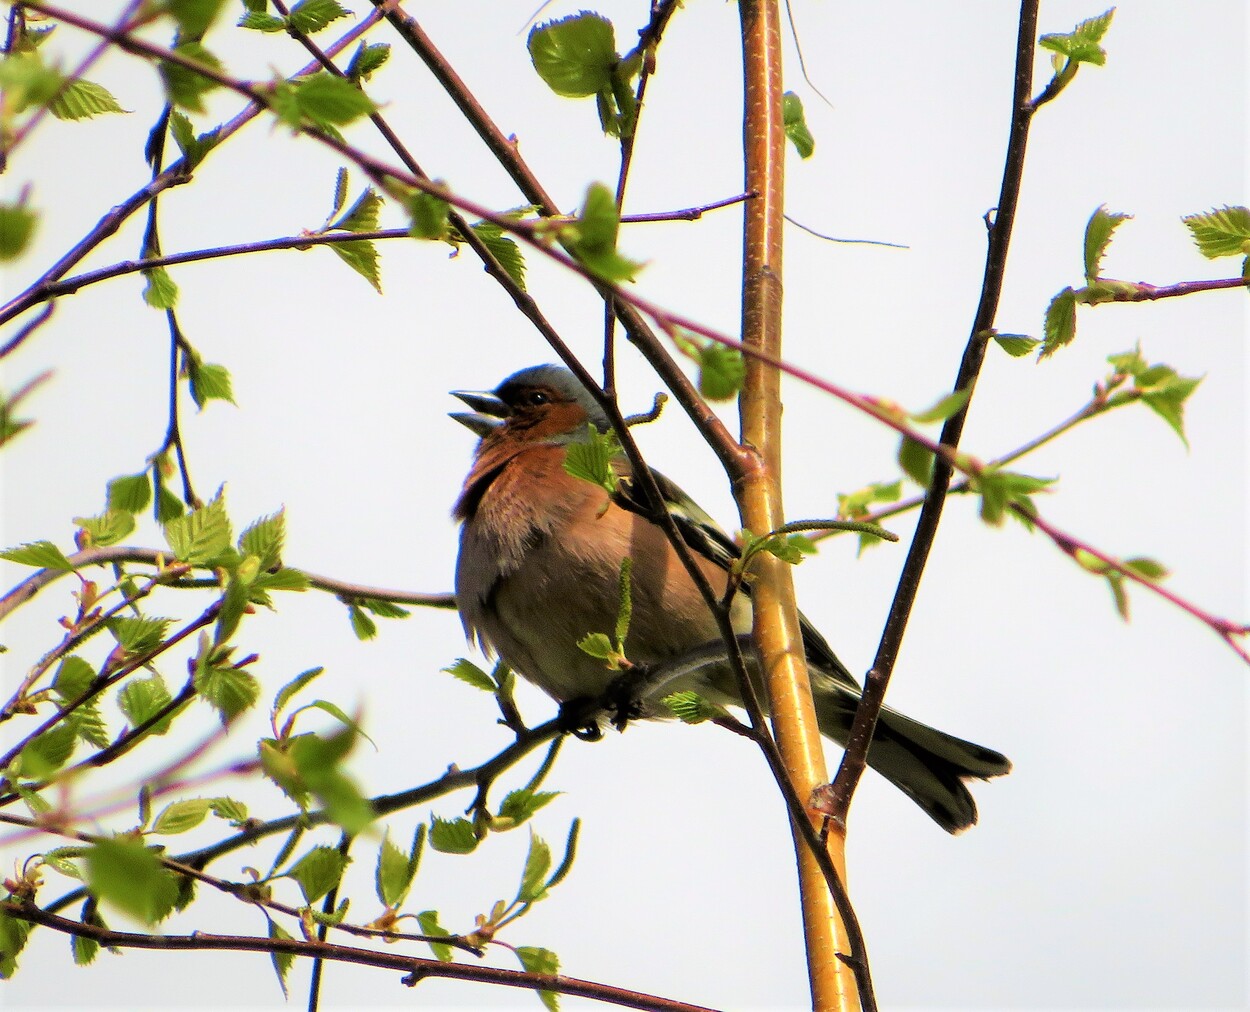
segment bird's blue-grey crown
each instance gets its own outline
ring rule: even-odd
[[[611,428],[607,416],[595,399],[569,369],[553,364],[544,364],[525,368],[509,376],[492,391],[452,391],[453,395],[475,410],[471,412],[451,413],[452,417],[480,436],[485,437],[506,419],[523,391],[539,387],[550,388],[559,398],[577,402],[585,412],[588,420],[602,432]]]

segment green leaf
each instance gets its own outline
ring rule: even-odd
[[[375,111],[377,107],[358,87],[346,79],[324,72],[318,72],[306,77],[278,83],[273,96],[273,108],[282,121],[295,128],[307,125],[322,129],[347,125]]]
[[[5,93],[6,109],[16,114],[33,107],[43,107],[52,101],[65,81],[59,70],[44,63],[38,52],[31,51],[26,53],[11,55],[0,61],[0,87]]]
[[[351,16],[350,12],[345,9],[335,0],[303,0],[291,8],[288,20],[291,27],[297,31],[310,35],[320,31],[336,20]]]
[[[602,183],[594,183],[588,188],[581,212],[575,222],[565,227],[562,233],[570,253],[589,271],[602,280],[613,283],[633,280],[636,273],[643,265],[618,254],[616,247],[619,224],[619,213],[612,191]]]
[[[364,641],[375,638],[377,634],[377,625],[362,609],[352,603],[349,607],[349,616],[353,632],[359,640]]]
[[[552,976],[558,975],[560,966],[558,956],[553,952],[545,948],[526,946],[518,946],[514,950],[523,968],[530,973]],[[538,990],[537,993],[548,1012],[558,1012],[559,1004],[559,996],[557,992],[548,990]]]
[[[1143,393],[1142,400],[1171,427],[1185,445],[1189,445],[1184,430],[1183,410],[1185,401],[1201,381],[1201,378],[1176,377],[1178,382],[1160,391]]]
[[[390,619],[401,619],[410,617],[411,611],[384,599],[360,597],[355,599],[355,603],[377,616]]]
[[[196,798],[173,802],[165,807],[157,817],[150,831],[154,834],[173,835],[185,832],[201,824],[211,810],[215,800],[210,798]]]
[[[1041,341],[1026,335],[1012,334],[1003,334],[995,333],[993,337],[996,343],[1009,355],[1016,358],[1022,357],[1029,354]]]
[[[246,671],[227,665],[205,664],[202,669],[197,669],[195,683],[197,693],[218,711],[224,722],[230,722],[243,712],[253,706],[260,694],[260,687],[256,678]]]
[[[526,290],[526,267],[523,255],[517,243],[503,232],[501,228],[492,222],[480,221],[471,225],[472,230],[481,242],[487,248],[503,270],[522,291]]]
[[[354,731],[349,731],[324,737],[314,734],[300,735],[289,741],[289,755],[293,768],[299,779],[324,807],[327,817],[350,834],[356,835],[373,821],[375,814],[372,806],[355,783],[343,770],[343,760],[355,743],[356,735]]]
[[[62,120],[78,120],[108,113],[126,113],[111,93],[105,88],[97,83],[81,79],[76,79],[69,82],[49,106],[49,112],[55,117]]]
[[[119,543],[134,530],[135,524],[133,514],[111,510],[97,517],[75,517],[73,522],[82,529],[82,547],[104,547]]]
[[[965,388],[942,398],[931,407],[925,410],[908,416],[914,421],[923,424],[946,420],[958,413],[968,401],[971,391]]]
[[[609,637],[604,633],[590,633],[577,643],[578,648],[589,656],[601,660],[610,661],[615,659],[619,660],[619,654]]]
[[[117,616],[108,620],[106,625],[126,654],[131,655],[146,653],[154,649],[162,642],[171,623],[171,619]]]
[[[497,819],[508,823],[506,827],[496,825],[493,828],[514,828],[524,823],[538,811],[559,796],[561,792],[545,791],[535,791],[528,789],[518,789],[508,793],[501,804]]]
[[[274,33],[286,31],[287,22],[282,18],[259,11],[248,11],[237,21],[237,27],[267,33]]]
[[[199,37],[206,33],[220,14],[225,5],[225,0],[166,0],[165,9],[177,20],[181,35]]]
[[[132,727],[138,727],[154,716],[171,703],[172,699],[162,677],[153,671],[148,677],[128,680],[119,693],[117,703]],[[155,735],[164,735],[168,730],[175,714],[171,713],[152,726],[148,733]]]
[[[199,113],[207,112],[202,97],[219,86],[215,81],[179,64],[163,61],[158,64],[168,100],[175,105]],[[174,47],[173,52],[217,72],[223,71],[222,63],[198,41],[186,41]]]
[[[63,703],[69,704],[78,700],[90,689],[97,676],[94,666],[75,654],[62,659],[53,682],[53,688]]]
[[[291,952],[283,952],[271,951],[271,961],[278,979],[284,998],[289,996],[287,978],[290,969],[295,959],[295,954]],[[274,940],[293,940],[293,936],[271,919],[267,922],[269,926],[268,937]]]
[[[151,483],[147,472],[135,475],[122,476],[109,481],[107,494],[109,510],[137,514],[147,509],[152,499]]]
[[[176,307],[179,290],[177,285],[164,267],[158,267],[142,271],[147,281],[143,294],[143,299],[149,306],[162,311]]]
[[[284,540],[284,509],[280,509],[276,513],[260,518],[244,530],[238,541],[238,547],[241,555],[258,557],[260,570],[268,570],[280,564]]]
[[[386,62],[390,55],[390,45],[385,43],[368,44],[361,42],[346,71],[348,77],[354,81],[366,80]]]
[[[973,489],[981,495],[981,517],[987,523],[999,526],[1011,507],[1021,507],[1030,513],[1035,511],[1031,499],[1032,494],[1048,489],[1058,479],[1037,477],[989,467],[971,480]]]
[[[31,927],[29,922],[13,917],[0,910],[0,979],[11,979],[17,968],[17,957],[25,946]]]
[[[1186,216],[1182,220],[1191,231],[1192,237],[1202,255],[1209,259],[1250,254],[1250,210],[1243,206],[1227,206],[1208,212]]]
[[[206,505],[183,516],[173,519],[164,525],[165,539],[178,560],[196,565],[210,564],[230,548],[231,528],[220,494]]]
[[[22,254],[32,238],[38,219],[38,213],[27,206],[24,199],[14,203],[0,202],[0,263],[13,260]]]
[[[396,908],[405,901],[411,886],[415,870],[411,865],[408,855],[391,843],[388,834],[383,836],[375,872],[375,890],[380,901],[387,907]]]
[[[682,691],[665,696],[662,701],[676,718],[687,724],[697,724],[724,716],[726,712],[723,708],[711,703],[694,691]]]
[[[532,903],[542,899],[548,889],[546,878],[551,868],[551,855],[549,846],[539,837],[531,832],[530,845],[516,898],[518,902]]]
[[[348,860],[337,848],[326,846],[316,846],[306,853],[282,876],[295,879],[299,885],[307,903],[311,904],[322,898],[338,885]]]
[[[1132,216],[1127,214],[1107,211],[1104,204],[1094,212],[1087,223],[1084,242],[1084,263],[1086,280],[1092,283],[1098,278],[1104,254],[1114,232],[1125,220],[1129,220]]]
[[[137,840],[119,837],[100,841],[88,849],[85,856],[85,876],[90,891],[99,900],[148,925],[155,924],[172,912],[179,893],[178,879],[161,864],[155,853]]]
[[[449,218],[450,206],[447,201],[432,194],[422,191],[415,191],[408,201],[408,210],[410,218],[410,234],[417,239],[436,240],[447,238],[449,230]]]
[[[585,11],[575,15],[538,25],[531,30],[527,43],[532,62],[541,79],[558,95],[565,97],[588,97],[612,89],[612,71],[619,58],[616,49],[613,26],[609,20],[597,14]]]
[[[1039,357],[1044,359],[1072,341],[1075,336],[1076,324],[1076,292],[1069,286],[1054,297],[1047,308],[1044,324],[1044,339]]]
[[[441,669],[441,670],[474,687],[489,693],[494,693],[497,687],[493,679],[484,671],[474,663],[464,658],[459,658],[452,664]]]
[[[563,468],[569,475],[595,484],[610,494],[615,494],[620,479],[612,465],[621,453],[620,442],[613,431],[601,433],[592,425],[587,425],[587,441],[570,443],[567,448]]]
[[[36,736],[24,745],[19,755],[19,766],[22,776],[34,780],[43,780],[49,778],[68,762],[74,751],[77,741],[77,735],[73,725],[65,721]]]
[[[157,501],[156,516],[158,523],[163,525],[185,514],[185,507],[181,500],[162,483],[157,489]]]
[[[285,567],[275,572],[261,572],[252,586],[255,600],[255,592],[271,590],[300,592],[308,590],[311,586],[310,578],[300,570],[289,567]]]
[[[1039,41],[1041,47],[1059,54],[1076,63],[1088,63],[1101,66],[1105,64],[1106,54],[1099,44],[1109,27],[1116,8],[1111,8],[1099,16],[1080,22],[1071,33],[1042,35]]]
[[[783,120],[786,137],[792,142],[801,158],[807,159],[814,153],[815,145],[814,139],[806,123],[801,99],[794,92],[785,92],[783,96]]]
[[[380,222],[380,212],[383,202],[382,198],[371,188],[367,188],[360,195],[350,208],[328,227],[332,230],[342,230],[352,232],[372,231],[378,229]]]
[[[376,749],[376,744],[359,723],[346,714],[337,704],[324,700],[318,699],[300,708],[300,710],[315,709],[328,713],[342,724],[372,744]]]
[[[18,547],[0,552],[0,559],[37,568],[68,572],[73,571],[73,566],[59,548],[49,541],[43,540],[37,542],[27,543]]]
[[[467,854],[473,852],[478,844],[473,825],[469,820],[462,818],[447,820],[432,816],[429,834],[430,845],[438,852],[454,854]]]
[[[932,479],[934,455],[928,448],[908,437],[904,436],[901,441],[897,457],[900,467],[912,480],[923,487],[927,487]]]
[[[196,135],[190,121],[182,112],[175,110],[170,114],[169,129],[185,161],[187,170],[194,169],[216,145],[219,139],[219,128]]]
[[[209,400],[218,399],[234,404],[231,378],[227,368],[219,364],[207,364],[188,358],[188,374],[191,395],[198,408],[202,410]]]
[[[740,351],[711,340],[690,337],[676,332],[674,337],[679,349],[698,364],[700,392],[707,398],[713,400],[726,400],[736,396],[740,390],[745,378],[745,362]]]
[[[1156,560],[1145,557],[1135,557],[1123,561],[1124,566],[1145,579],[1156,582],[1166,578],[1170,574],[1167,568]]]
[[[845,494],[839,493],[837,497],[839,503],[838,516],[842,518],[858,518],[866,516],[870,513],[870,505],[877,503],[891,503],[900,500],[902,492],[902,482],[901,480],[889,483],[874,483],[853,492]]]
[[[323,673],[325,669],[319,666],[305,671],[283,686],[275,696],[271,711],[275,721],[277,716],[294,695]]]
[[[440,924],[438,911],[428,910],[416,914],[422,935],[452,937],[451,933]],[[445,943],[429,941],[427,943],[436,959],[442,962],[450,962],[453,958],[452,948]]]
[[[381,295],[379,258],[374,242],[370,240],[353,240],[353,241],[329,244],[328,248],[353,270],[366,280]]]

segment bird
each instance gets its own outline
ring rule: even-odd
[[[521,369],[490,391],[451,391],[473,410],[450,415],[480,438],[452,515],[461,525],[454,594],[467,639],[563,704],[604,695],[619,675],[577,645],[589,634],[613,631],[620,611],[622,562],[628,557],[632,609],[623,651],[630,664],[659,665],[720,639],[718,624],[660,524],[653,522],[622,453],[611,464],[619,478],[614,491],[566,471],[568,449],[610,429],[608,415],[577,377],[565,367],[548,364]],[[888,707],[883,708],[867,758],[868,764],[908,796],[941,827],[954,835],[976,823],[979,812],[965,781],[1005,775],[1012,763],[1001,753],[937,730]],[[799,615],[820,733],[844,747],[862,689],[814,625]],[[671,480],[651,472],[683,541],[717,595],[723,594],[741,548]],[[637,715],[647,718],[674,717],[659,697],[689,689],[717,706],[742,706],[738,682],[724,660],[700,667],[636,703]],[[744,584],[731,602],[730,615],[736,633],[751,631],[750,585]]]

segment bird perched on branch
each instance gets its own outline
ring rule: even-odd
[[[454,593],[467,636],[560,702],[603,696],[617,675],[601,660],[577,646],[590,633],[607,633],[615,627],[620,613],[622,564],[627,557],[632,606],[623,654],[634,665],[656,665],[671,661],[720,638],[717,622],[662,528],[649,519],[622,454],[611,463],[620,480],[614,491],[565,470],[567,450],[611,428],[603,409],[570,371],[550,364],[517,371],[491,392],[452,392],[474,410],[451,415],[482,438],[453,513],[462,525]],[[885,707],[868,754],[869,764],[903,791],[948,832],[956,833],[977,822],[977,808],[964,780],[1005,775],[1012,764],[1000,753],[951,736]],[[820,729],[825,736],[845,745],[861,689],[818,631],[800,617]],[[662,475],[652,472],[682,539],[718,596],[723,594],[739,549],[691,499]],[[701,667],[638,703],[643,717],[672,717],[660,697],[688,688],[716,705],[743,705],[730,665],[722,661]],[[733,599],[730,613],[736,633],[751,630],[749,586]]]

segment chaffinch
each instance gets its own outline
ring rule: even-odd
[[[624,653],[635,664],[650,665],[672,660],[720,637],[715,620],[665,534],[630,498],[630,470],[623,456],[613,464],[621,478],[616,494],[564,470],[567,447],[588,440],[590,424],[604,433],[611,427],[602,409],[570,371],[552,364],[517,371],[492,392],[452,392],[474,410],[451,415],[482,438],[453,513],[462,524],[455,584],[456,601],[468,637],[560,702],[604,695],[616,675],[602,662],[577,646],[591,632],[611,633],[618,617],[622,560],[631,559],[632,615]],[[885,707],[868,754],[868,763],[903,791],[948,832],[956,833],[977,822],[977,808],[964,779],[1005,775],[1012,764],[1000,753],[952,736]],[[808,619],[800,616],[819,724],[823,735],[845,745],[861,689]],[[739,549],[674,483],[654,472],[659,489],[698,565],[719,595],[727,588],[728,570]],[[672,717],[659,698],[686,688],[719,705],[742,705],[737,683],[727,663],[706,665],[639,702],[642,717]],[[732,625],[742,634],[751,628],[749,587],[744,587],[731,604]]]

